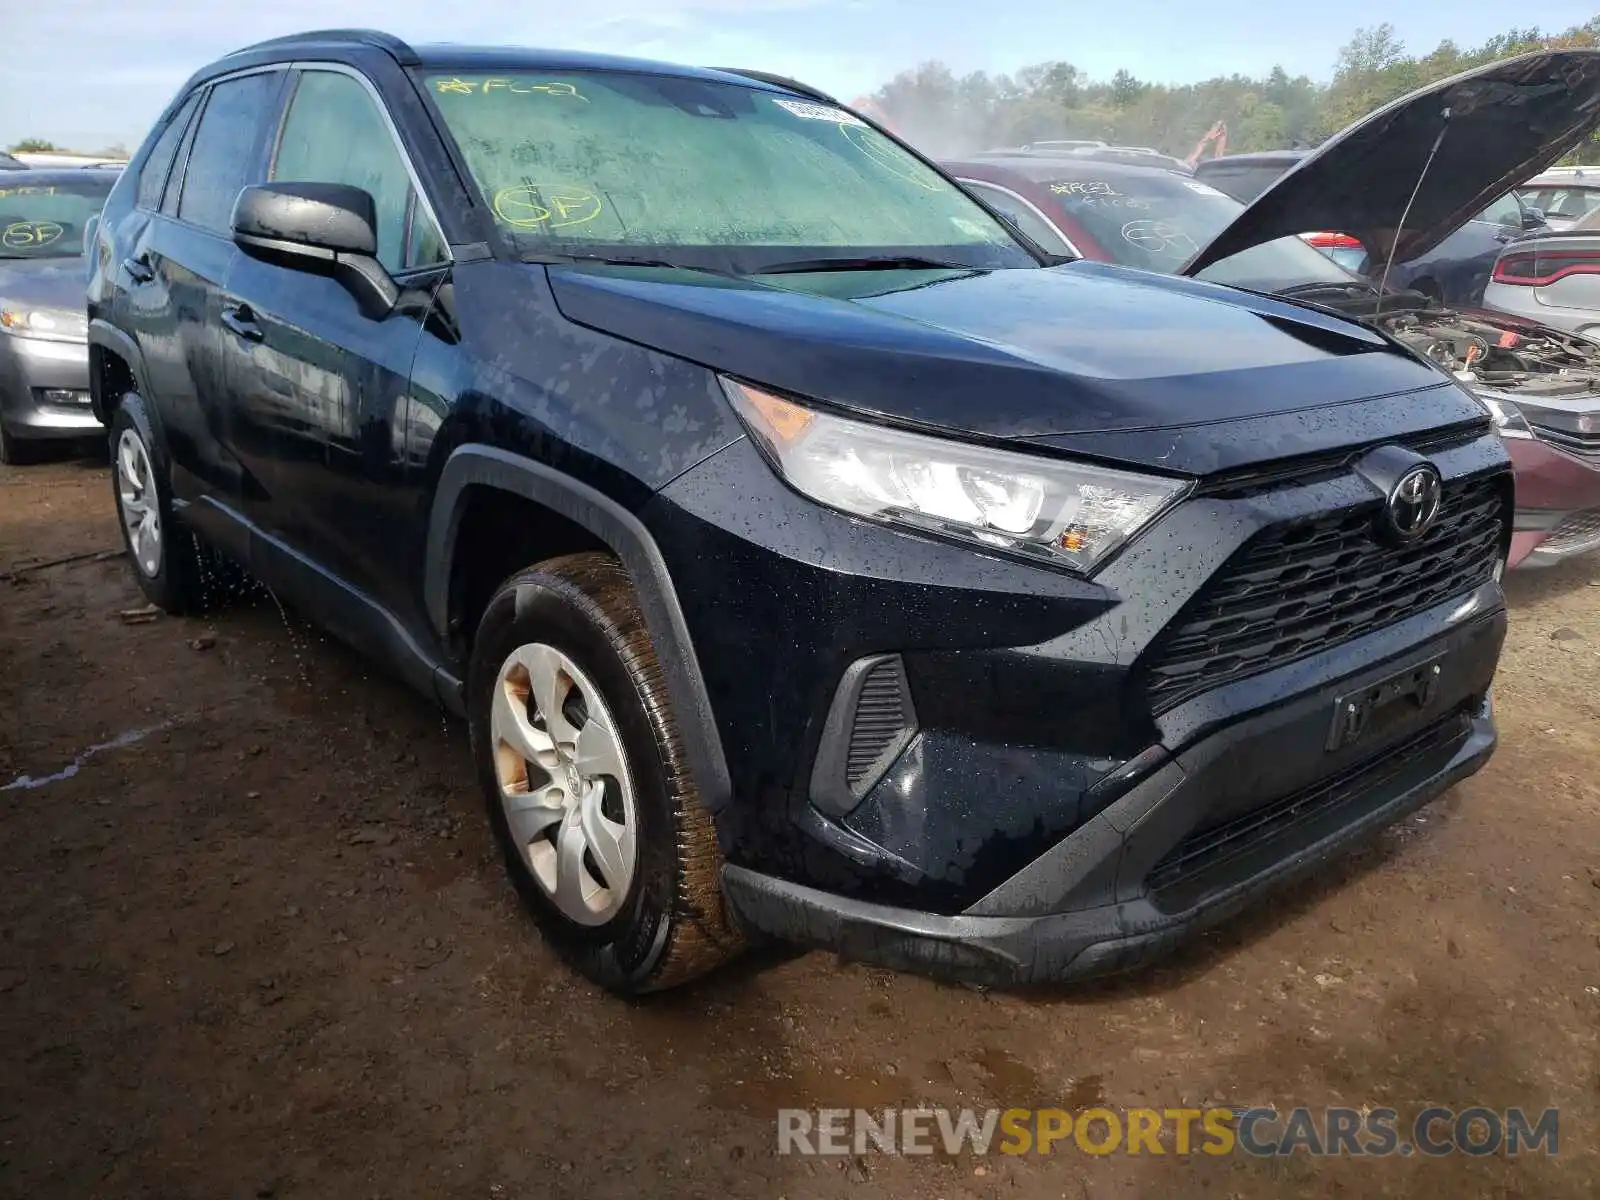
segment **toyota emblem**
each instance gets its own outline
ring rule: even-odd
[[[1389,496],[1386,511],[1387,521],[1392,533],[1402,541],[1412,541],[1424,535],[1434,524],[1440,509],[1443,489],[1440,474],[1431,464],[1422,464],[1409,469],[1399,479]]]

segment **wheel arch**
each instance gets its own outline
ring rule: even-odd
[[[620,561],[630,577],[651,638],[656,647],[690,767],[703,804],[715,814],[731,799],[731,784],[719,734],[694,647],[666,563],[649,532],[635,515],[596,489],[535,461],[486,444],[467,444],[456,448],[445,462],[434,492],[428,528],[424,575],[424,600],[428,618],[443,646],[452,641],[452,583],[463,522],[473,493],[480,489],[503,492],[547,509],[589,534]]]
[[[102,319],[90,321],[88,336],[90,355],[90,386],[91,408],[97,420],[108,426],[112,409],[126,390],[133,390],[145,398],[147,412],[157,438],[163,437],[159,425],[159,414],[154,411],[155,398],[149,390],[143,357],[137,343],[126,333]]]

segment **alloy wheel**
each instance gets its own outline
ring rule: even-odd
[[[637,865],[635,794],[615,722],[597,688],[566,654],[548,645],[535,642],[515,649],[500,667],[492,699],[489,726],[500,798],[512,839],[536,882],[565,917],[584,926],[601,925],[616,916],[626,899]]]

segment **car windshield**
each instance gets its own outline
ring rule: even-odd
[[[82,177],[37,179],[19,171],[13,176],[0,176],[0,259],[72,257],[82,254],[86,226],[100,211],[117,177],[111,173],[85,170]]]
[[[1545,187],[1522,192],[1522,198],[1526,203],[1543,211],[1546,217],[1575,220],[1586,216],[1600,206],[1600,188],[1582,187]]]
[[[1087,174],[1043,184],[1052,204],[1065,219],[1069,237],[1075,226],[1093,240],[1111,260],[1127,266],[1170,273],[1178,271],[1242,212],[1245,206],[1206,184],[1174,173],[1154,171],[1098,176]],[[1298,237],[1286,237],[1242,251],[1207,267],[1197,277],[1209,281],[1266,293],[1311,283],[1343,284],[1357,282],[1353,276]]]
[[[971,268],[1033,267],[1038,261],[980,206],[899,145],[839,108],[739,84],[627,72],[506,73],[494,74],[427,74],[423,80],[503,231],[525,254],[591,254],[745,273],[777,266],[850,260],[926,260]]]

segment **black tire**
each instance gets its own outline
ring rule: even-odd
[[[615,559],[597,552],[556,558],[510,577],[493,596],[478,627],[468,678],[469,723],[474,760],[497,840],[517,891],[553,947],[582,974],[617,994],[631,995],[674,987],[709,971],[739,952],[744,942],[726,916],[720,882],[721,856],[710,816],[699,801],[656,655],[626,572]],[[594,684],[611,713],[634,784],[637,818],[637,868],[619,913],[601,926],[583,926],[564,915],[541,888],[514,842],[500,800],[490,728],[490,707],[502,666],[514,649],[538,641],[563,652]]]
[[[169,614],[178,615],[201,610],[204,598],[199,567],[199,550],[194,536],[174,519],[164,456],[159,453],[143,400],[131,392],[120,400],[110,422],[108,443],[111,460],[110,478],[119,524],[131,568],[143,594],[153,604]],[[124,433],[130,431],[142,441],[148,462],[161,529],[158,570],[148,575],[138,562],[123,514],[119,488],[118,448]]]
[[[37,460],[37,448],[28,441],[17,437],[5,429],[3,421],[0,421],[0,464],[11,465],[27,465]]]

